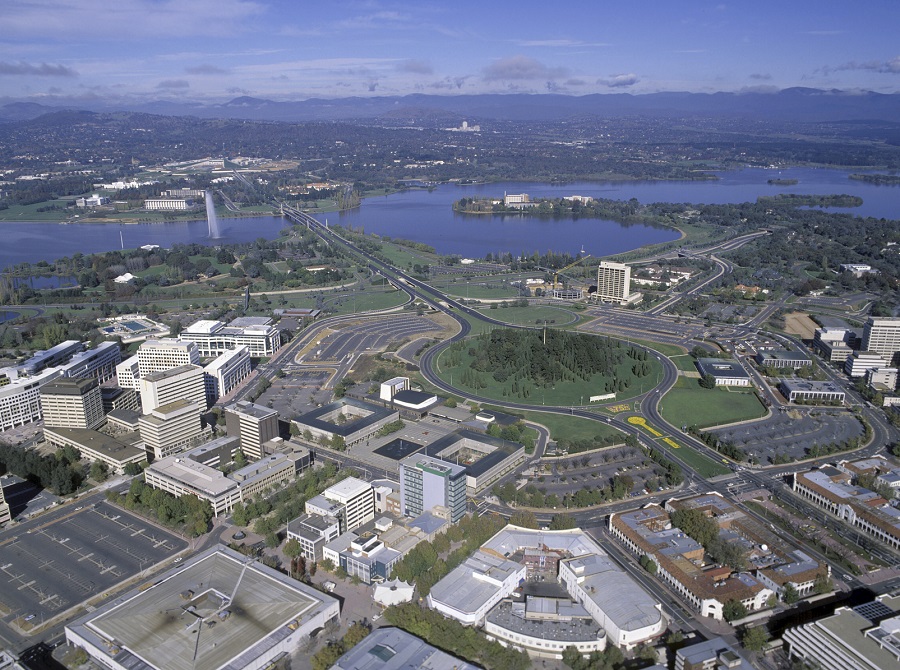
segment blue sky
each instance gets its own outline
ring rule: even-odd
[[[280,100],[421,93],[446,95],[513,92],[586,94],[590,93],[680,91],[702,92],[778,89],[795,86],[900,92],[900,0],[800,0],[720,2],[667,0],[597,1],[473,0],[397,2],[385,0],[0,0],[0,101],[29,100],[48,103],[96,99],[143,101],[158,99],[224,101],[243,94]]]

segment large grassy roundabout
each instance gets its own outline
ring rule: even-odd
[[[646,350],[611,338],[559,330],[532,330],[497,328],[491,331],[453,344],[439,355],[434,371],[446,382],[469,393],[501,401],[553,406],[588,405],[592,396],[613,396],[604,398],[604,402],[618,401],[636,396],[653,388],[661,377],[662,367],[656,356]]]

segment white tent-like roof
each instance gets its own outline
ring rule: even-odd
[[[385,607],[396,604],[413,601],[414,587],[407,583],[398,579],[375,585],[373,597],[375,601]]]

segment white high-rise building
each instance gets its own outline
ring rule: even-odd
[[[154,372],[142,377],[140,381],[142,412],[148,415],[153,409],[180,399],[184,399],[194,403],[203,411],[207,409],[203,367],[196,365],[182,365],[163,371]]]
[[[882,355],[888,363],[891,363],[895,355],[900,353],[900,318],[882,318],[870,317],[865,323],[861,350],[875,352]]]
[[[622,303],[628,300],[630,293],[630,267],[624,264],[605,261],[601,261],[598,269],[596,298],[601,301]]]
[[[325,499],[343,507],[343,526],[342,531],[346,532],[354,530],[375,518],[375,503],[374,488],[369,483],[354,477],[349,477],[325,490],[322,495]]]
[[[221,397],[227,395],[251,373],[251,360],[249,349],[244,346],[240,346],[235,349],[222,354],[204,368],[207,397],[208,403],[211,404]]]
[[[194,444],[205,430],[201,425],[200,408],[197,404],[186,400],[178,400],[154,409],[148,414],[141,417],[138,422],[140,434],[145,443],[148,459],[160,459],[185,450]]]
[[[154,340],[146,340],[139,348],[137,352],[139,377],[144,377],[150,373],[167,370],[184,365],[198,365],[200,361],[200,353],[195,343],[187,340],[168,338]]]

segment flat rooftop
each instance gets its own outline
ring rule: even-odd
[[[134,670],[156,669],[179,670],[242,668],[291,634],[290,624],[295,621],[301,625],[333,603],[332,598],[220,545],[211,549],[166,574],[149,588],[133,591],[70,625],[77,634],[96,640],[98,647],[107,649],[117,663]]]
[[[237,401],[226,406],[224,410],[260,419],[266,418],[273,415],[277,415],[277,411],[264,406],[247,401]]]
[[[337,660],[331,670],[406,670],[416,668],[424,668],[428,670],[479,670],[478,666],[472,665],[434,647],[409,633],[395,627],[385,627],[377,629]]]
[[[702,375],[708,374],[717,377],[744,378],[750,378],[745,369],[736,361],[732,360],[715,358],[700,358],[695,362]]]
[[[123,462],[133,459],[139,456],[146,458],[145,450],[137,447],[133,444],[97,431],[88,429],[45,426],[45,431],[53,433],[65,439],[75,443],[83,447],[97,452],[112,460]]]

